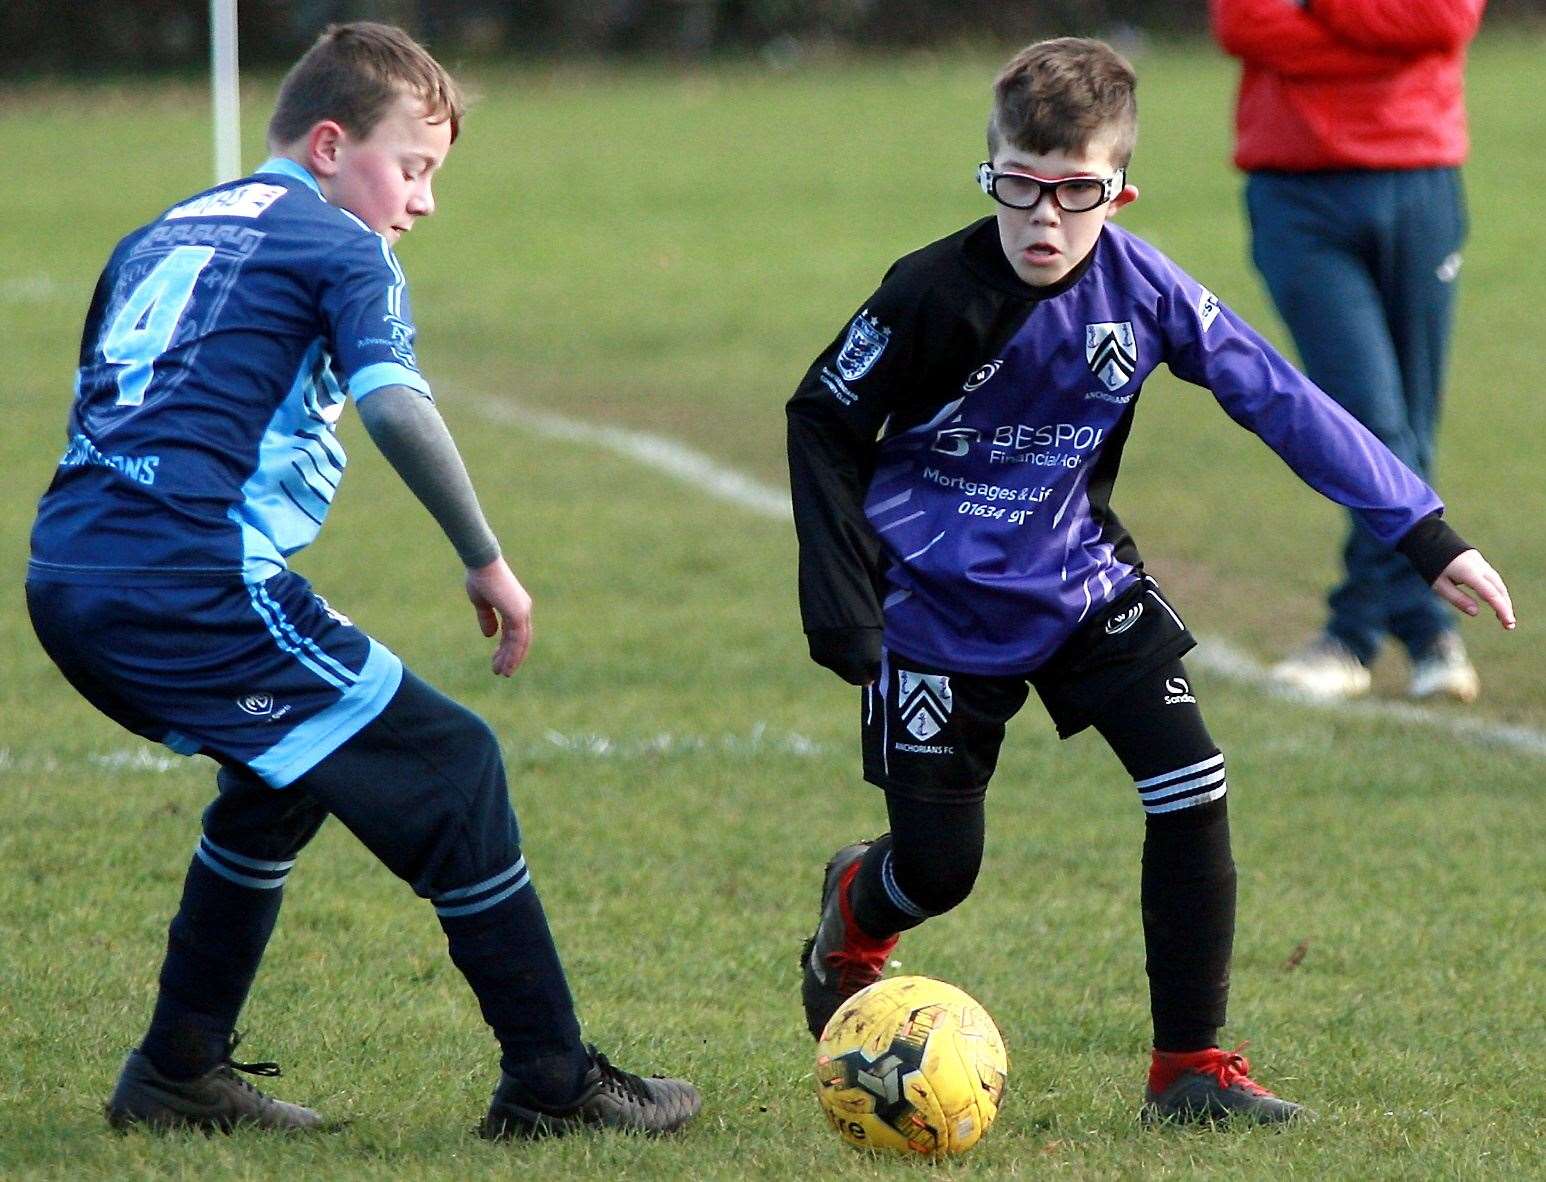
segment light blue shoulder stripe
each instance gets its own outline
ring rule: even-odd
[[[407,284],[406,277],[389,243],[382,237],[379,242],[384,261],[393,274],[395,281],[388,290],[388,310],[390,315],[400,319],[402,314],[402,300]]]
[[[433,398],[429,384],[418,371],[395,362],[379,362],[364,367],[351,376],[345,384],[351,396],[357,403],[369,394],[388,385],[402,385]]]

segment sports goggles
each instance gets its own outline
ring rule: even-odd
[[[994,171],[991,162],[983,162],[978,168],[977,179],[984,192],[1001,204],[1014,209],[1030,209],[1037,205],[1045,193],[1049,191],[1056,206],[1066,212],[1085,212],[1111,201],[1125,186],[1125,167],[1108,177],[1078,176],[1052,180],[1040,178],[1023,173]]]

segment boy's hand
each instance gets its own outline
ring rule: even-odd
[[[832,671],[850,684],[862,686],[875,682],[879,676],[881,639],[879,628],[817,629],[807,633],[810,655],[815,662]]]
[[[532,640],[532,600],[502,557],[482,567],[468,569],[465,586],[468,596],[474,607],[482,634],[489,638],[500,632],[500,638],[491,662],[492,671],[499,676],[510,677],[524,660]]]
[[[1469,548],[1452,560],[1432,585],[1440,596],[1466,614],[1474,616],[1481,611],[1476,601],[1460,588],[1467,588],[1492,609],[1503,627],[1508,630],[1515,629],[1516,621],[1509,593],[1502,579],[1477,550]]]

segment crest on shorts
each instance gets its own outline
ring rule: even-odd
[[[1090,369],[1109,390],[1115,391],[1128,382],[1136,371],[1138,359],[1135,337],[1131,321],[1090,323],[1086,325],[1085,352]]]
[[[906,670],[898,670],[898,690],[901,719],[908,732],[921,741],[927,741],[941,731],[949,718],[953,703],[953,697],[949,675],[916,673]]]
[[[874,366],[889,342],[892,330],[882,325],[878,318],[869,315],[865,308],[852,321],[835,361],[836,366],[843,379],[850,382],[860,379]]]

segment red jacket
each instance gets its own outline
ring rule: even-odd
[[[1468,153],[1468,138],[1463,96],[1464,51],[1478,28],[1485,0],[1311,0],[1303,6],[1294,0],[1209,0],[1212,29],[1219,44],[1243,63],[1236,113],[1236,165],[1245,170],[1401,169],[1459,165]]]

